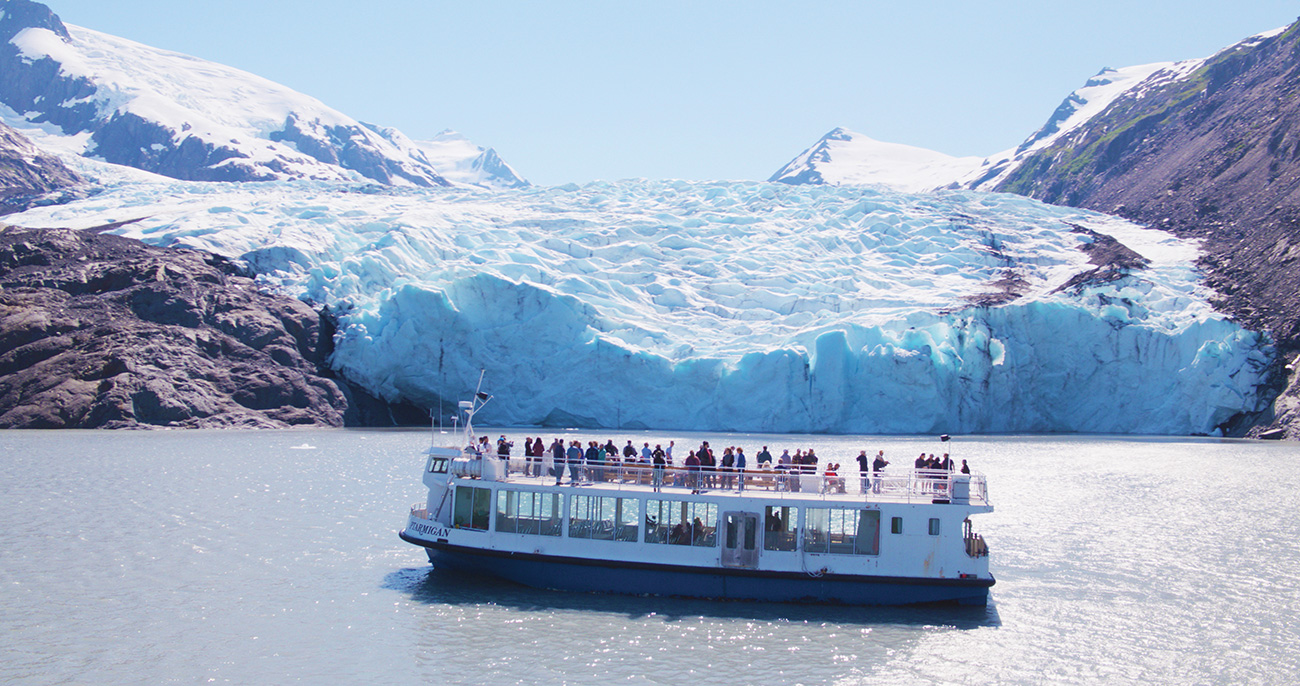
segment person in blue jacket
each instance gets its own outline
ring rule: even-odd
[[[570,486],[576,485],[579,480],[579,473],[583,458],[583,453],[579,441],[575,440],[571,442],[566,454],[570,475]],[[557,486],[559,483],[559,474],[563,473],[562,468],[557,476]]]

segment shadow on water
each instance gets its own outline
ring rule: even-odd
[[[396,570],[387,575],[380,587],[408,594],[414,602],[429,605],[491,605],[529,612],[563,610],[626,615],[630,619],[642,619],[653,616],[669,621],[701,617],[728,619],[857,625],[942,626],[962,630],[1001,626],[995,603],[982,607],[945,605],[898,607],[866,607],[727,601],[555,591],[531,588],[508,581],[429,567]]]

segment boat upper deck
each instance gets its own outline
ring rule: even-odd
[[[666,494],[696,494],[804,501],[906,503],[950,503],[991,508],[985,477],[978,473],[970,474],[928,469],[886,469],[876,473],[776,470],[765,464],[759,468],[740,471],[717,468],[688,469],[680,466],[663,467],[658,477],[655,469],[639,461],[611,461],[595,464],[556,464],[554,469],[563,473],[558,477],[547,473],[543,462],[538,458],[483,456],[449,458],[444,468],[459,477],[534,486],[557,486],[606,491],[645,493],[658,490]],[[429,471],[439,471],[434,464],[438,457],[430,457]]]

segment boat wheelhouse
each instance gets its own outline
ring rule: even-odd
[[[402,539],[425,548],[433,564],[549,589],[740,600],[887,605],[946,602],[983,605],[994,580],[989,571],[987,546],[972,527],[970,516],[991,511],[984,476],[936,470],[881,471],[866,482],[851,476],[763,471],[705,473],[677,467],[656,468],[634,461],[574,465],[567,483],[543,472],[541,460],[481,454],[473,446],[472,415],[489,397],[481,394],[477,403],[462,402],[466,423],[461,448],[432,447],[427,451],[423,480],[430,490],[426,502],[413,506]],[[718,488],[729,477],[729,489]]]

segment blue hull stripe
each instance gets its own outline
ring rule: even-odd
[[[437,566],[502,578],[528,586],[569,591],[779,602],[836,603],[854,605],[900,605],[926,603],[986,604],[993,579],[940,579],[830,574],[815,577],[804,573],[601,560],[480,549],[416,539],[401,531],[401,539],[426,548],[431,562]]]

